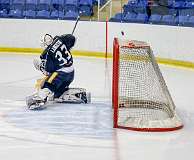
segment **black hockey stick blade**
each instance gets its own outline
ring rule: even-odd
[[[76,22],[73,29],[72,34],[73,35],[75,30],[77,26],[78,21],[80,20],[80,16],[78,16],[76,20]]]

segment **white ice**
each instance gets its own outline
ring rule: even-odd
[[[178,131],[163,133],[146,133],[116,129],[112,128],[111,88],[112,63],[110,59],[106,64],[104,59],[88,58],[80,58],[76,57],[74,60],[76,72],[75,79],[71,86],[74,87],[83,87],[92,93],[92,103],[84,105],[63,104],[50,106],[45,110],[39,111],[30,111],[25,108],[25,97],[34,91],[34,84],[36,79],[41,77],[41,73],[38,72],[33,68],[32,63],[34,56],[28,56],[3,54],[5,55],[0,55],[0,151],[0,160],[59,160],[63,159],[68,160],[127,160],[131,159],[136,160],[171,160],[192,160],[194,156],[194,108],[193,103],[194,83],[194,71],[181,68],[176,68],[160,65],[161,69],[177,108],[177,110],[184,123],[184,128]]]

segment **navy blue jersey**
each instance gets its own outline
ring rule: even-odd
[[[42,60],[46,60],[45,67],[45,71],[49,72],[50,73],[54,72],[60,69],[65,67],[69,67],[73,65],[73,60],[72,56],[70,52],[67,48],[63,40],[63,37],[61,36],[56,36],[53,41],[52,44],[47,47],[43,52],[40,57]]]

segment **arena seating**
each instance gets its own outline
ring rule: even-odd
[[[21,17],[23,17],[23,13],[24,9],[25,0],[13,0],[11,4],[10,5],[9,17],[23,18]]]
[[[177,25],[184,26],[185,24],[185,22],[186,24],[189,19],[189,16],[183,16],[179,15],[181,16],[177,16],[175,20],[175,22]]]
[[[56,11],[63,11],[65,2],[64,0],[52,0],[51,3],[51,11],[55,10]]]
[[[38,0],[26,0],[25,7],[23,14],[24,17],[29,18],[35,18],[36,16],[36,7],[38,2],[36,1]]]
[[[188,20],[188,21],[185,22],[185,26],[189,26],[194,27],[194,16],[190,16]]]
[[[134,22],[136,18],[137,15],[135,13],[129,12],[123,17],[123,21],[126,22]]]
[[[80,15],[87,16],[93,15],[93,7],[92,7],[93,5],[93,1],[91,0],[80,0],[79,3],[79,7],[78,5]]]
[[[158,14],[152,14],[149,19],[149,22],[153,24],[160,24],[162,16]]]
[[[36,8],[37,13],[36,14],[36,18],[38,18],[49,19],[50,17],[50,8],[51,0],[39,0],[38,4]]]
[[[161,19],[161,24],[171,25],[175,25],[176,24],[175,21],[175,17],[172,15],[163,15]]]
[[[94,5],[96,2],[96,0],[0,0],[0,17],[5,18],[27,18],[48,19],[71,19],[76,15],[86,16],[90,16],[93,15],[93,9]],[[105,0],[101,0],[99,3],[104,4]]]
[[[109,20],[109,21],[118,22],[122,22],[123,20],[123,15],[125,14],[121,13],[116,13],[113,18],[112,16]]]
[[[166,0],[166,4],[164,0],[153,1],[155,0],[129,0],[127,4],[123,5],[123,13],[116,14],[111,19],[110,17],[110,21],[116,22],[137,23],[144,23],[159,24],[168,25],[193,26],[194,6],[194,0]]]
[[[75,20],[79,14],[77,13],[79,12],[70,11],[68,12],[66,12],[64,16],[64,19],[69,20]]]
[[[0,17],[4,17],[5,18],[10,16],[8,16],[10,9],[10,5],[9,0],[0,0]]]
[[[127,4],[123,5],[123,13],[117,13],[108,20],[114,22],[135,23],[141,23],[169,25],[190,26],[194,26],[193,20],[194,12],[194,0],[128,0]],[[0,18],[23,18],[46,19],[63,19],[72,20],[76,19],[78,15],[83,16],[87,16],[89,17],[93,15],[93,7],[97,4],[98,0],[0,0]],[[100,5],[105,4],[106,0],[100,0]]]

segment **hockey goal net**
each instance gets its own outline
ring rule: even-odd
[[[147,43],[139,41],[130,41],[114,38],[113,61],[113,95],[112,102],[113,100],[114,118],[114,128],[121,128],[139,131],[152,131],[154,132],[171,131],[179,129],[183,127],[183,125],[180,119],[177,115],[175,110],[175,106],[172,99],[157,63],[150,47]]]

